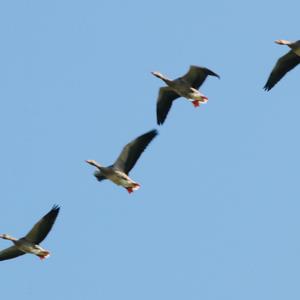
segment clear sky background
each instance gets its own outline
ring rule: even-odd
[[[51,251],[52,257],[42,262],[32,254],[0,263],[1,299],[80,300],[84,299],[127,300],[198,300],[299,299],[300,263],[300,193],[299,189],[300,151],[299,135],[300,121],[299,83],[300,67],[292,71],[268,93],[262,89],[277,59],[288,51],[287,47],[274,44],[275,39],[299,40],[299,1],[150,1],[2,1],[0,5],[1,60],[0,69],[1,187],[0,191],[1,207],[0,231],[20,238],[55,204],[61,205],[61,212],[53,229],[42,245]],[[112,164],[124,145],[142,133],[157,127],[155,110],[158,88],[164,84],[152,75],[150,71],[160,71],[171,78],[183,75],[191,64],[206,66],[221,75],[221,81],[211,76],[200,89],[209,98],[209,102],[197,109],[182,99],[176,101],[164,125],[159,128],[160,134],[151,144],[131,173],[132,178],[141,184],[141,189],[132,194],[108,181],[98,183],[93,176],[94,169],[85,163],[84,159],[95,159],[105,165]],[[0,240],[0,248],[11,246],[8,241]]]

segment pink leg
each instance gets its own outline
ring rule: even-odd
[[[198,100],[196,100],[192,101],[192,102],[195,108],[200,106],[200,104]]]
[[[127,187],[129,188],[126,188],[129,194],[133,192],[133,188],[131,187]]]

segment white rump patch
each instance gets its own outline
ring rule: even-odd
[[[140,187],[140,185],[139,184],[135,184],[132,188],[133,191],[135,191],[139,189]]]

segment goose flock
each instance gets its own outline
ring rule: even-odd
[[[165,82],[166,86],[160,88],[159,90],[156,108],[157,124],[162,125],[165,121],[174,100],[180,97],[186,98],[196,107],[208,102],[208,98],[198,90],[208,76],[220,77],[219,75],[207,68],[192,65],[186,74],[174,80],[169,79],[159,72],[152,72],[153,75]],[[129,173],[143,152],[151,142],[158,134],[158,130],[154,129],[141,135],[126,145],[122,150],[116,161],[108,167],[104,167],[94,160],[86,160],[86,162],[96,168],[94,175],[98,181],[107,179],[118,185],[123,187],[130,193],[140,188],[140,184],[136,182],[129,177]],[[39,245],[46,237],[51,230],[60,211],[60,206],[54,205],[52,209],[36,223],[30,231],[23,237],[19,239],[13,237],[7,234],[0,234],[0,238],[11,241],[14,245],[0,251],[0,261],[16,258],[27,253],[34,254],[42,260],[50,256],[50,252],[44,249]],[[278,59],[264,87],[265,91],[270,91],[286,74],[300,63],[300,40],[293,42],[285,40],[276,40],[275,43],[288,46],[290,51]]]

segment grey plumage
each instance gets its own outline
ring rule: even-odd
[[[25,237],[18,240],[13,238],[5,238],[11,240],[14,244],[14,245],[1,251],[0,252],[0,261],[11,259],[22,255],[26,253],[19,248],[24,244],[32,244],[32,248],[40,246],[35,246],[44,240],[52,228],[60,209],[56,204],[52,209],[35,224]],[[1,235],[2,239],[3,238],[8,235]],[[41,248],[40,251],[44,249]]]
[[[151,130],[135,139],[127,144],[122,150],[120,154],[116,160],[113,164],[107,167],[102,166],[94,160],[86,160],[86,162],[93,166],[97,168],[94,174],[98,181],[101,181],[105,179],[109,179],[115,183],[115,184],[120,185],[127,189],[129,193],[138,188],[139,184],[133,181],[128,175],[131,170],[132,169],[143,152],[158,133],[157,130]]]
[[[153,75],[163,80],[168,86],[159,88],[159,94],[157,100],[156,112],[157,116],[157,124],[162,125],[166,118],[174,100],[180,97],[184,97],[188,99],[192,99],[195,94],[198,98],[202,96],[199,91],[197,91],[204,82],[208,75],[213,76],[220,78],[220,76],[207,68],[192,65],[186,74],[174,80],[168,79],[158,72],[152,72]]]

